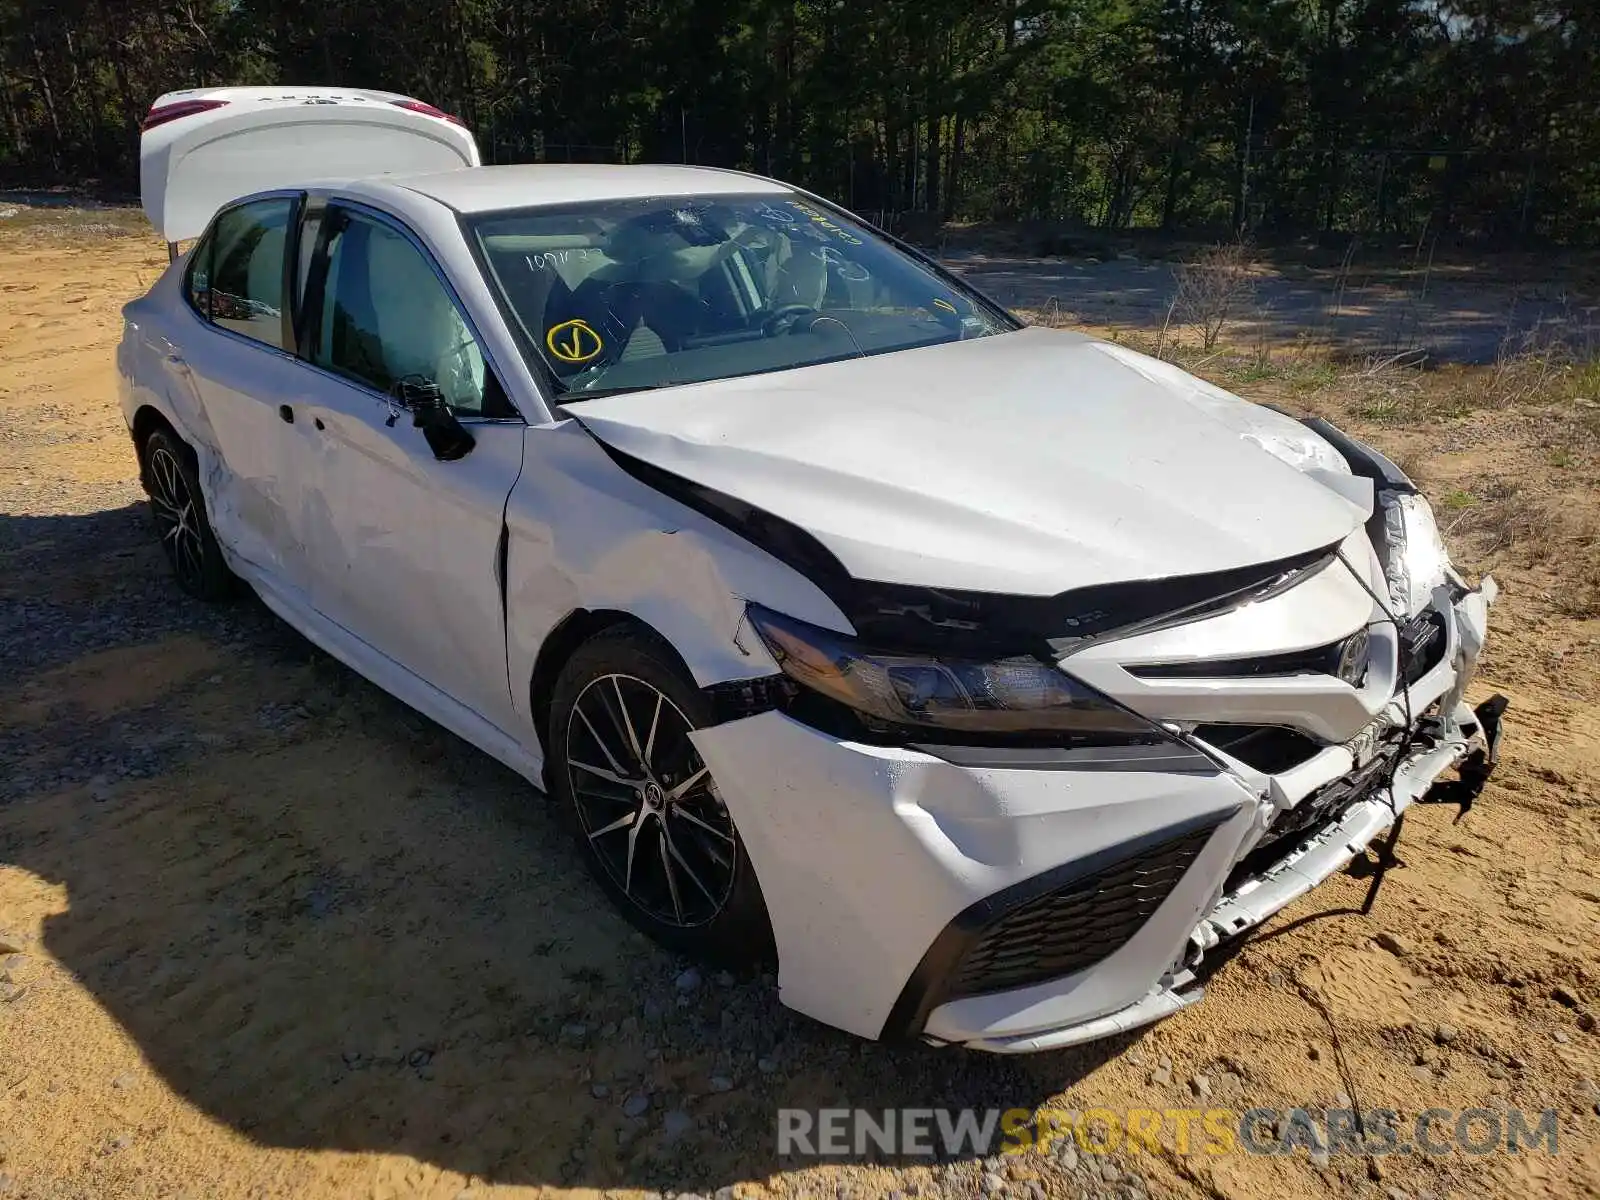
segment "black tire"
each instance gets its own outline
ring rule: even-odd
[[[592,873],[631,924],[668,949],[721,966],[748,968],[771,964],[774,943],[765,903],[742,840],[686,732],[711,723],[710,705],[659,640],[637,630],[604,632],[578,649],[566,664],[553,688],[547,781]],[[635,750],[619,720],[619,693],[639,748]],[[635,781],[624,785],[604,777],[620,775]],[[639,765],[648,750],[649,772]]]
[[[208,602],[220,602],[235,595],[237,580],[227,566],[209,521],[190,449],[168,429],[156,429],[145,441],[141,450],[141,467],[153,520],[165,555],[179,587],[190,595]]]

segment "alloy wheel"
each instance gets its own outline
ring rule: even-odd
[[[627,674],[605,674],[592,679],[577,697],[566,731],[566,769],[579,822],[593,852],[628,900],[655,920],[683,929],[705,924],[721,913],[733,889],[736,845],[732,820],[689,736],[692,725],[677,705],[652,684]]]
[[[180,583],[186,590],[195,591],[204,588],[204,546],[197,501],[177,460],[166,448],[158,446],[152,452],[149,459],[152,509],[164,546],[167,550]]]

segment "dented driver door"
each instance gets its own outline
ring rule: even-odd
[[[502,585],[505,502],[522,468],[525,425],[509,404],[459,304],[423,247],[400,224],[374,210],[331,204],[324,214],[308,287],[304,408],[319,441],[316,463],[307,478],[313,606],[354,636],[502,730],[516,728],[507,673]],[[459,459],[442,461],[390,391],[402,379],[435,383],[475,444]]]
[[[316,451],[303,425],[296,425],[293,404],[303,369],[296,360],[285,289],[285,257],[301,196],[297,193],[263,198],[223,210],[191,255],[184,279],[184,299],[196,323],[173,344],[160,348],[169,379],[197,395],[220,453],[205,480],[213,528],[228,548],[257,571],[259,582],[283,593],[291,603],[305,603],[310,572],[305,554],[304,471]]]

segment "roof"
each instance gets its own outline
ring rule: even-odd
[[[761,177],[711,168],[675,165],[529,164],[479,167],[420,175],[384,177],[383,182],[425,195],[464,214],[507,209],[607,200],[689,195],[778,194],[790,190],[783,184]]]

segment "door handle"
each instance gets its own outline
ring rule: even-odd
[[[278,409],[278,413],[281,419],[286,423],[293,424],[295,420],[294,412],[291,406],[287,404],[281,404]]]

